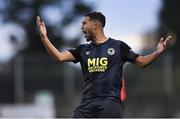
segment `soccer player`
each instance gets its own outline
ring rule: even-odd
[[[86,40],[90,43],[77,46],[76,48],[61,52],[56,49],[52,44],[49,39],[47,35],[47,31],[44,22],[41,21],[39,16],[37,16],[37,25],[40,35],[41,39],[49,54],[56,60],[60,62],[64,62],[71,61],[75,63],[80,62],[82,69],[84,80],[82,90],[82,98],[80,103],[78,107],[74,110],[73,115],[74,118],[102,117],[111,117],[109,118],[117,117],[121,117],[121,104],[119,94],[122,84],[121,80],[122,78],[122,74],[123,66],[127,61],[135,64],[140,67],[144,67],[150,64],[158,58],[165,50],[167,48],[168,42],[171,38],[171,36],[164,38],[162,37],[159,42],[155,51],[150,54],[145,56],[139,55],[132,51],[132,50],[127,44],[122,41],[116,40],[112,38],[105,36],[103,29],[105,25],[105,17],[102,13],[98,12],[92,12],[85,15],[81,25],[81,29],[85,36]]]

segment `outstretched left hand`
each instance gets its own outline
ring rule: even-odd
[[[157,46],[156,51],[160,54],[162,54],[166,49],[170,40],[171,40],[172,36],[168,36],[166,39],[163,37],[162,36]]]

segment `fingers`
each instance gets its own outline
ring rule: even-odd
[[[164,48],[165,47],[168,46],[169,41],[171,40],[172,36],[168,36],[163,43]]]
[[[36,23],[38,21],[39,17],[40,16],[36,16]]]
[[[43,22],[42,21],[42,25],[45,26],[45,23]]]
[[[37,16],[36,21],[38,25],[40,25],[44,24],[41,20],[39,16]]]
[[[38,16],[37,15],[36,20],[37,24],[40,24],[40,17]]]
[[[171,40],[172,36],[168,36],[165,40],[165,42],[169,42]]]
[[[168,42],[171,40],[172,36],[168,36],[165,41]]]
[[[161,37],[160,42],[163,43],[164,39],[164,37]]]
[[[38,15],[36,18],[37,21],[41,19],[40,18]]]
[[[41,21],[40,17],[38,15],[36,18],[36,21],[38,29],[42,28],[40,27],[45,27],[45,23]]]
[[[39,30],[40,28],[40,23],[41,25],[40,17],[38,15],[36,18],[36,23]]]

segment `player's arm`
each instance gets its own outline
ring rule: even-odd
[[[39,33],[40,33],[41,40],[46,48],[51,57],[56,61],[64,62],[67,61],[74,61],[75,59],[73,55],[68,51],[61,52],[55,48],[51,42],[50,41],[47,35],[47,31],[44,23],[43,21],[42,23],[39,16],[37,16],[36,21]]]
[[[144,56],[138,56],[134,61],[134,63],[140,67],[146,67],[147,66],[156,60],[166,49],[169,41],[172,37],[170,36],[169,35],[166,39],[162,37],[159,42],[155,51],[152,53],[148,55]]]

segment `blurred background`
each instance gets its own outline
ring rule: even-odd
[[[179,49],[180,51],[180,41],[177,40],[180,38],[180,1],[178,0],[0,0],[0,117],[17,117],[53,117],[71,117],[74,109],[80,102],[81,95],[80,93],[83,81],[81,69],[79,64],[67,63],[58,63],[53,61],[48,54],[41,41],[36,26],[35,19],[38,14],[45,23],[48,30],[48,35],[54,45],[61,51],[74,47],[86,41],[80,29],[84,14],[91,11],[101,11],[106,17],[106,21],[105,34],[110,37],[124,41],[136,52],[143,55],[150,53],[155,50],[157,44],[161,36],[165,37],[169,34],[173,35],[173,39],[170,43],[170,48],[158,60],[148,67],[143,69],[137,67],[132,64],[128,63],[124,66],[124,76],[127,92],[125,117],[180,117],[180,73],[179,75],[180,67],[179,63],[180,59]]]

